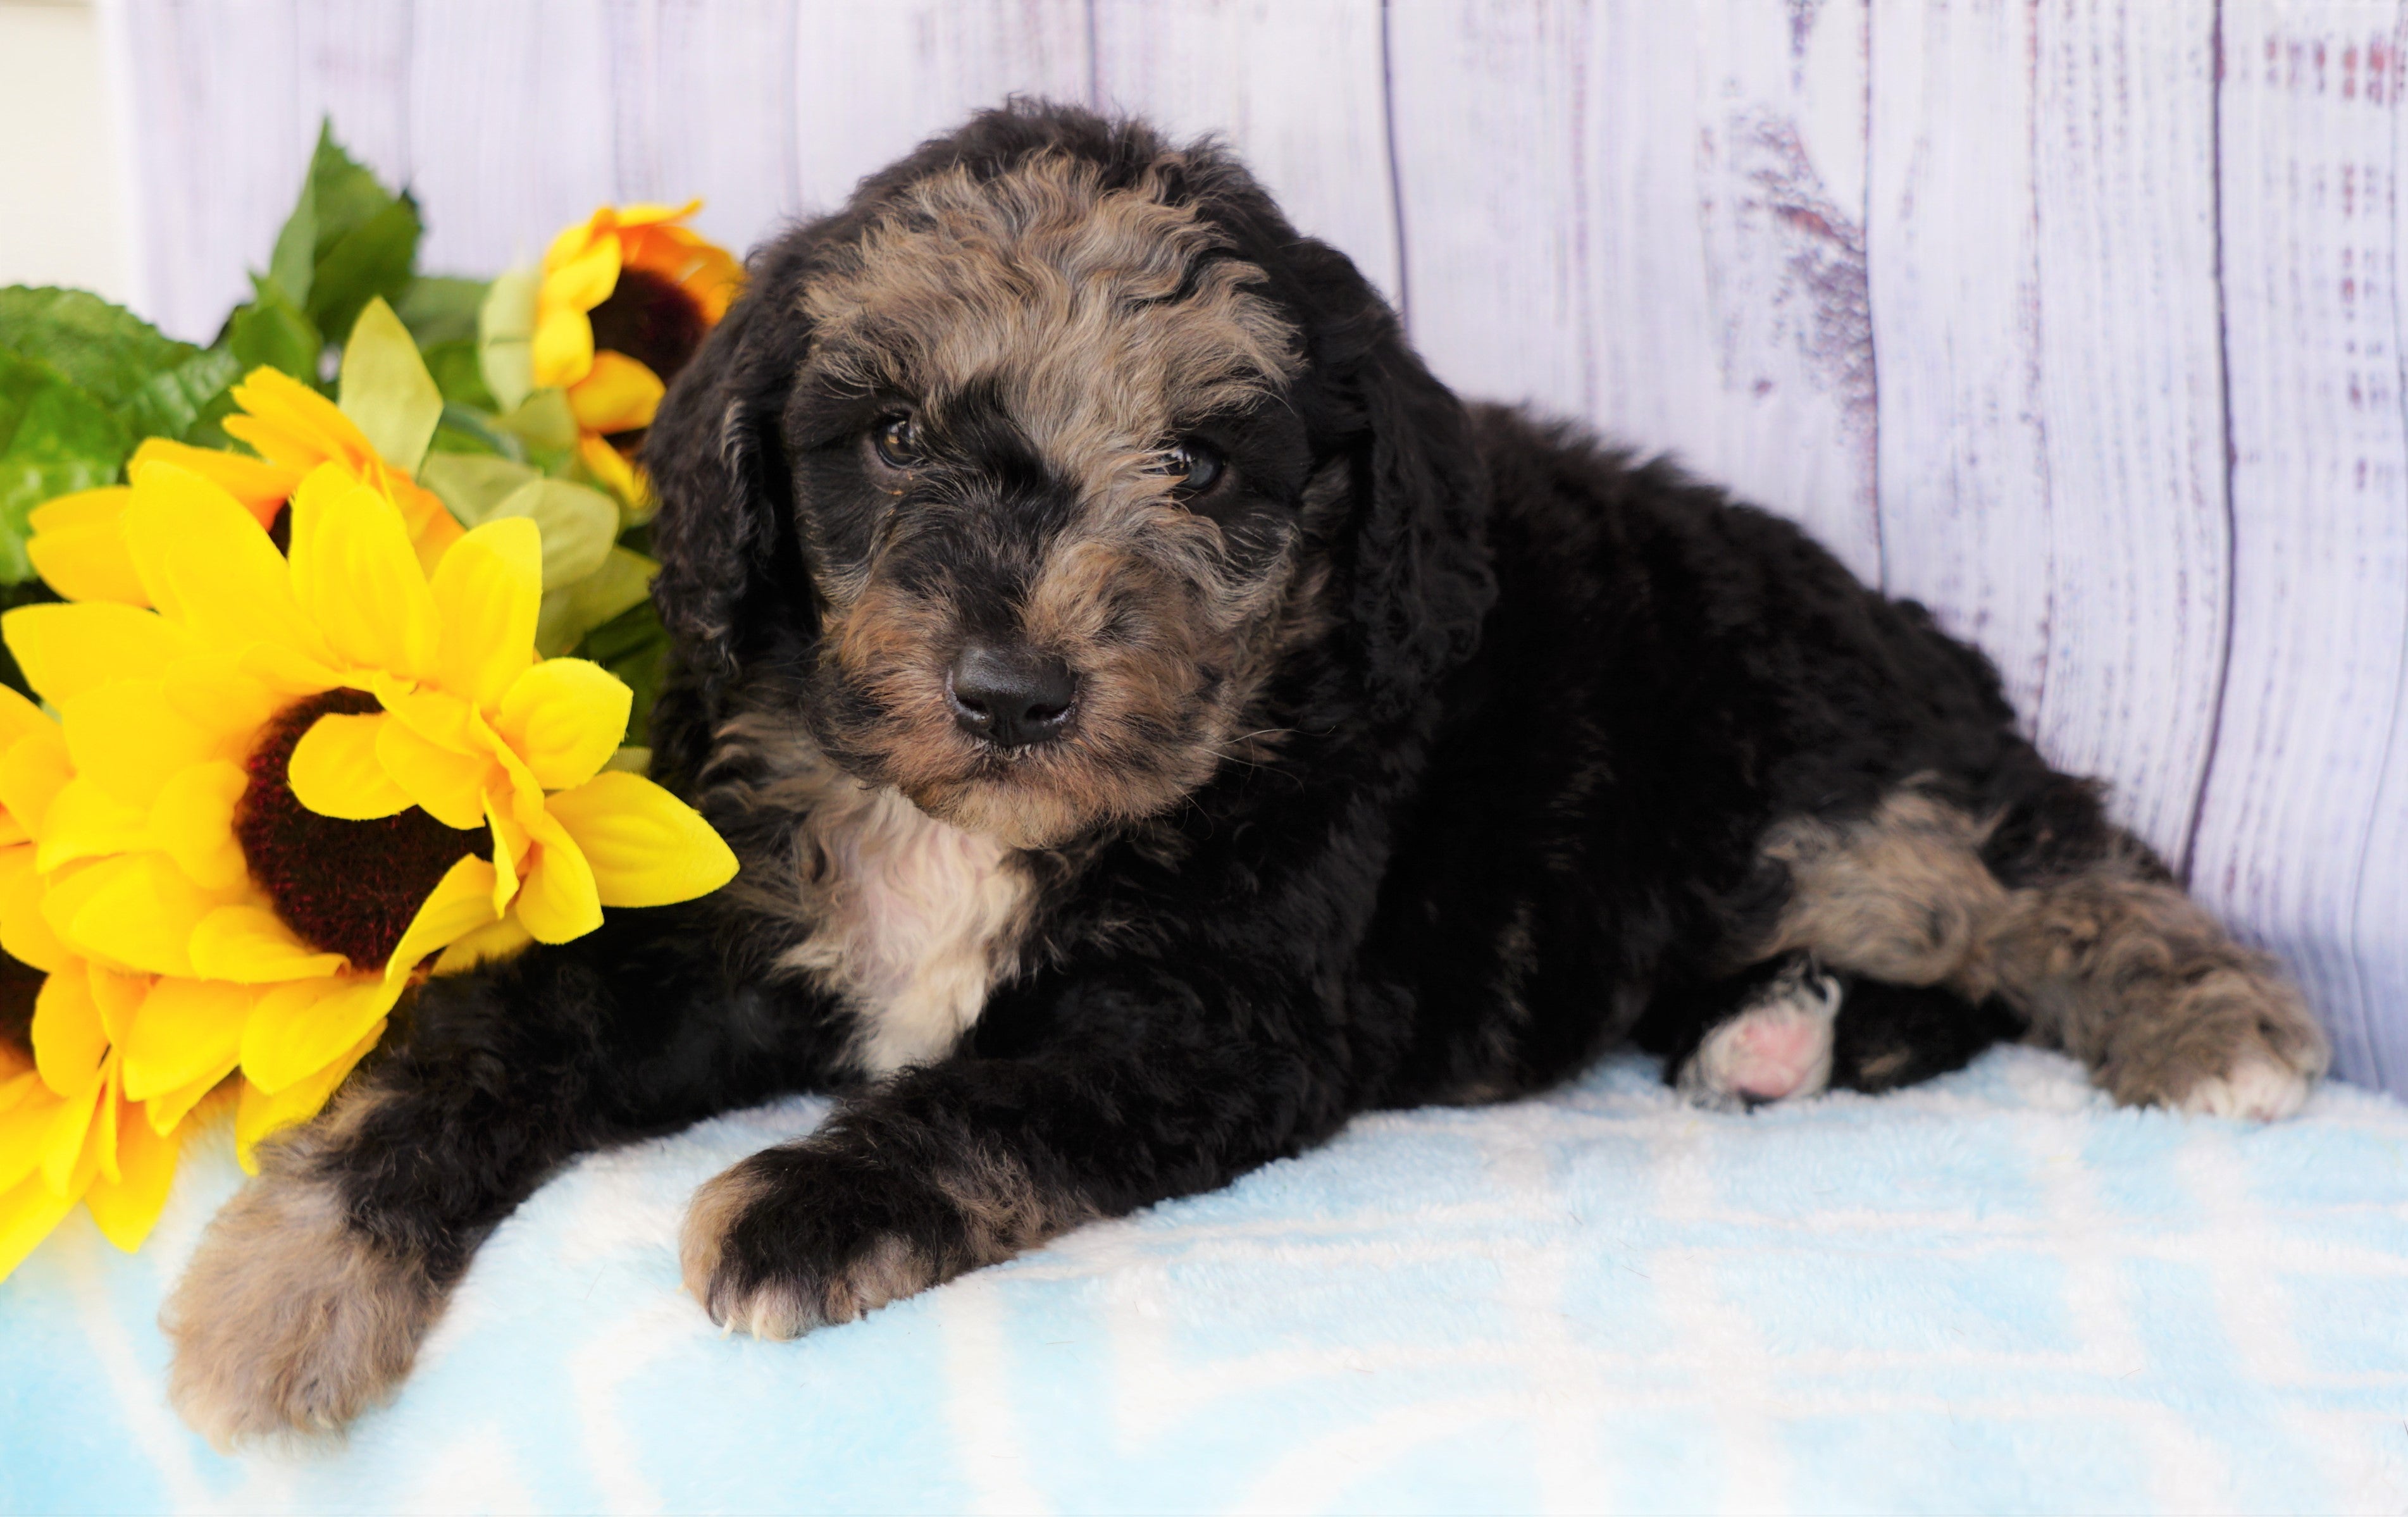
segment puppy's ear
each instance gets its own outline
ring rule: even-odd
[[[755,261],[748,288],[670,385],[645,439],[642,460],[660,508],[651,530],[659,567],[652,598],[671,638],[670,672],[653,716],[654,770],[666,783],[690,783],[721,716],[721,697],[755,637],[810,615],[808,578],[802,570],[792,518],[791,490],[778,429],[787,390],[808,336],[789,296],[803,234],[795,234],[787,246]]]
[[[1294,266],[1322,318],[1311,331],[1312,363],[1332,380],[1338,424],[1351,438],[1352,513],[1329,547],[1347,585],[1349,626],[1359,642],[1361,665],[1376,720],[1400,715],[1421,703],[1442,676],[1470,655],[1496,592],[1486,539],[1487,485],[1465,408],[1412,351],[1391,308],[1340,253],[1306,238],[1296,250]]]

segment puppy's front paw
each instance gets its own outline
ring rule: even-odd
[[[969,1267],[942,1197],[900,1177],[869,1178],[847,1173],[827,1155],[798,1145],[753,1155],[704,1184],[692,1203],[680,1241],[683,1282],[717,1324],[765,1338],[788,1339],[814,1327],[849,1322],[894,1300],[931,1287]]]
[[[241,1191],[214,1220],[162,1313],[161,1324],[173,1344],[169,1395],[187,1422],[222,1449],[280,1435],[334,1435],[404,1376],[441,1298],[422,1269],[392,1255],[351,1225],[335,1186],[323,1179],[272,1168]]]

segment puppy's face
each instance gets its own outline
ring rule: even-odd
[[[1103,192],[1091,166],[1043,154],[996,179],[946,172],[916,183],[857,240],[832,252],[800,292],[812,340],[781,421],[802,548],[819,601],[820,637],[803,712],[823,750],[867,782],[895,785],[929,814],[1022,848],[1054,845],[1113,822],[1161,812],[1211,775],[1236,737],[1297,597],[1299,519],[1312,462],[1304,428],[1283,401],[1297,369],[1297,336],[1213,225],[1163,197],[1155,181]]]

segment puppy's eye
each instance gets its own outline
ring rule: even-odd
[[[1162,454],[1153,471],[1174,479],[1174,494],[1190,496],[1207,492],[1220,479],[1226,465],[1224,455],[1211,444],[1200,438],[1184,438]]]
[[[917,465],[924,457],[915,418],[908,413],[899,413],[882,419],[874,425],[870,434],[871,442],[881,460],[890,467],[899,470],[908,470]]]

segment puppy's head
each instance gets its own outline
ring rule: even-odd
[[[1168,149],[1143,128],[1058,109],[994,111],[866,183],[845,212],[797,231],[756,259],[752,288],[665,402],[646,455],[661,498],[659,605],[676,636],[694,722],[708,726],[736,683],[752,720],[782,720],[865,782],[895,786],[932,815],[1019,847],[1047,846],[1165,809],[1206,781],[1254,725],[1283,660],[1326,640],[1372,717],[1406,707],[1468,643],[1487,588],[1469,527],[1480,495],[1460,408],[1405,350],[1387,309],[1340,255],[1297,236],[1246,175],[1215,150]]]

